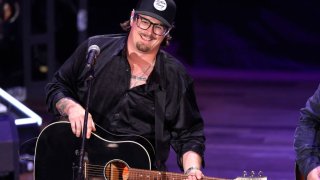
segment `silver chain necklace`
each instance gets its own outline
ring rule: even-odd
[[[149,69],[154,66],[155,62],[155,59],[152,64],[151,64],[144,70],[140,76],[135,75],[131,74],[131,79],[134,79],[135,80],[134,84],[132,81],[131,85],[132,83],[131,87],[135,87],[139,80],[140,81],[146,81],[148,77],[145,76]]]
[[[145,77],[139,76],[131,75],[131,78],[134,79],[142,81],[146,81],[148,79]]]

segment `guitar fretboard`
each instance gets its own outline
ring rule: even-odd
[[[136,169],[133,168],[129,169],[129,179],[136,180],[152,179],[153,180],[178,180],[187,179],[188,176],[183,174],[170,172],[165,172],[148,170]],[[216,178],[212,177],[208,177],[204,176],[203,179],[204,180],[226,180],[228,179]]]

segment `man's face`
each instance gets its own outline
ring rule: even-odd
[[[133,42],[138,50],[145,53],[150,52],[155,50],[157,51],[159,47],[165,36],[162,32],[167,30],[167,26],[166,28],[159,20],[149,16],[143,15],[136,15],[132,22],[131,23],[131,32],[133,36]]]

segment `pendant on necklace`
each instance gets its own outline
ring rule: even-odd
[[[138,76],[132,75],[131,74],[131,78],[134,79],[142,81],[146,81],[148,79],[145,77]]]

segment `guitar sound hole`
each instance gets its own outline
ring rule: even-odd
[[[128,180],[129,178],[129,168],[127,164],[123,161],[119,160],[113,160],[109,162],[108,162],[105,167],[104,170],[105,179],[110,180]]]

